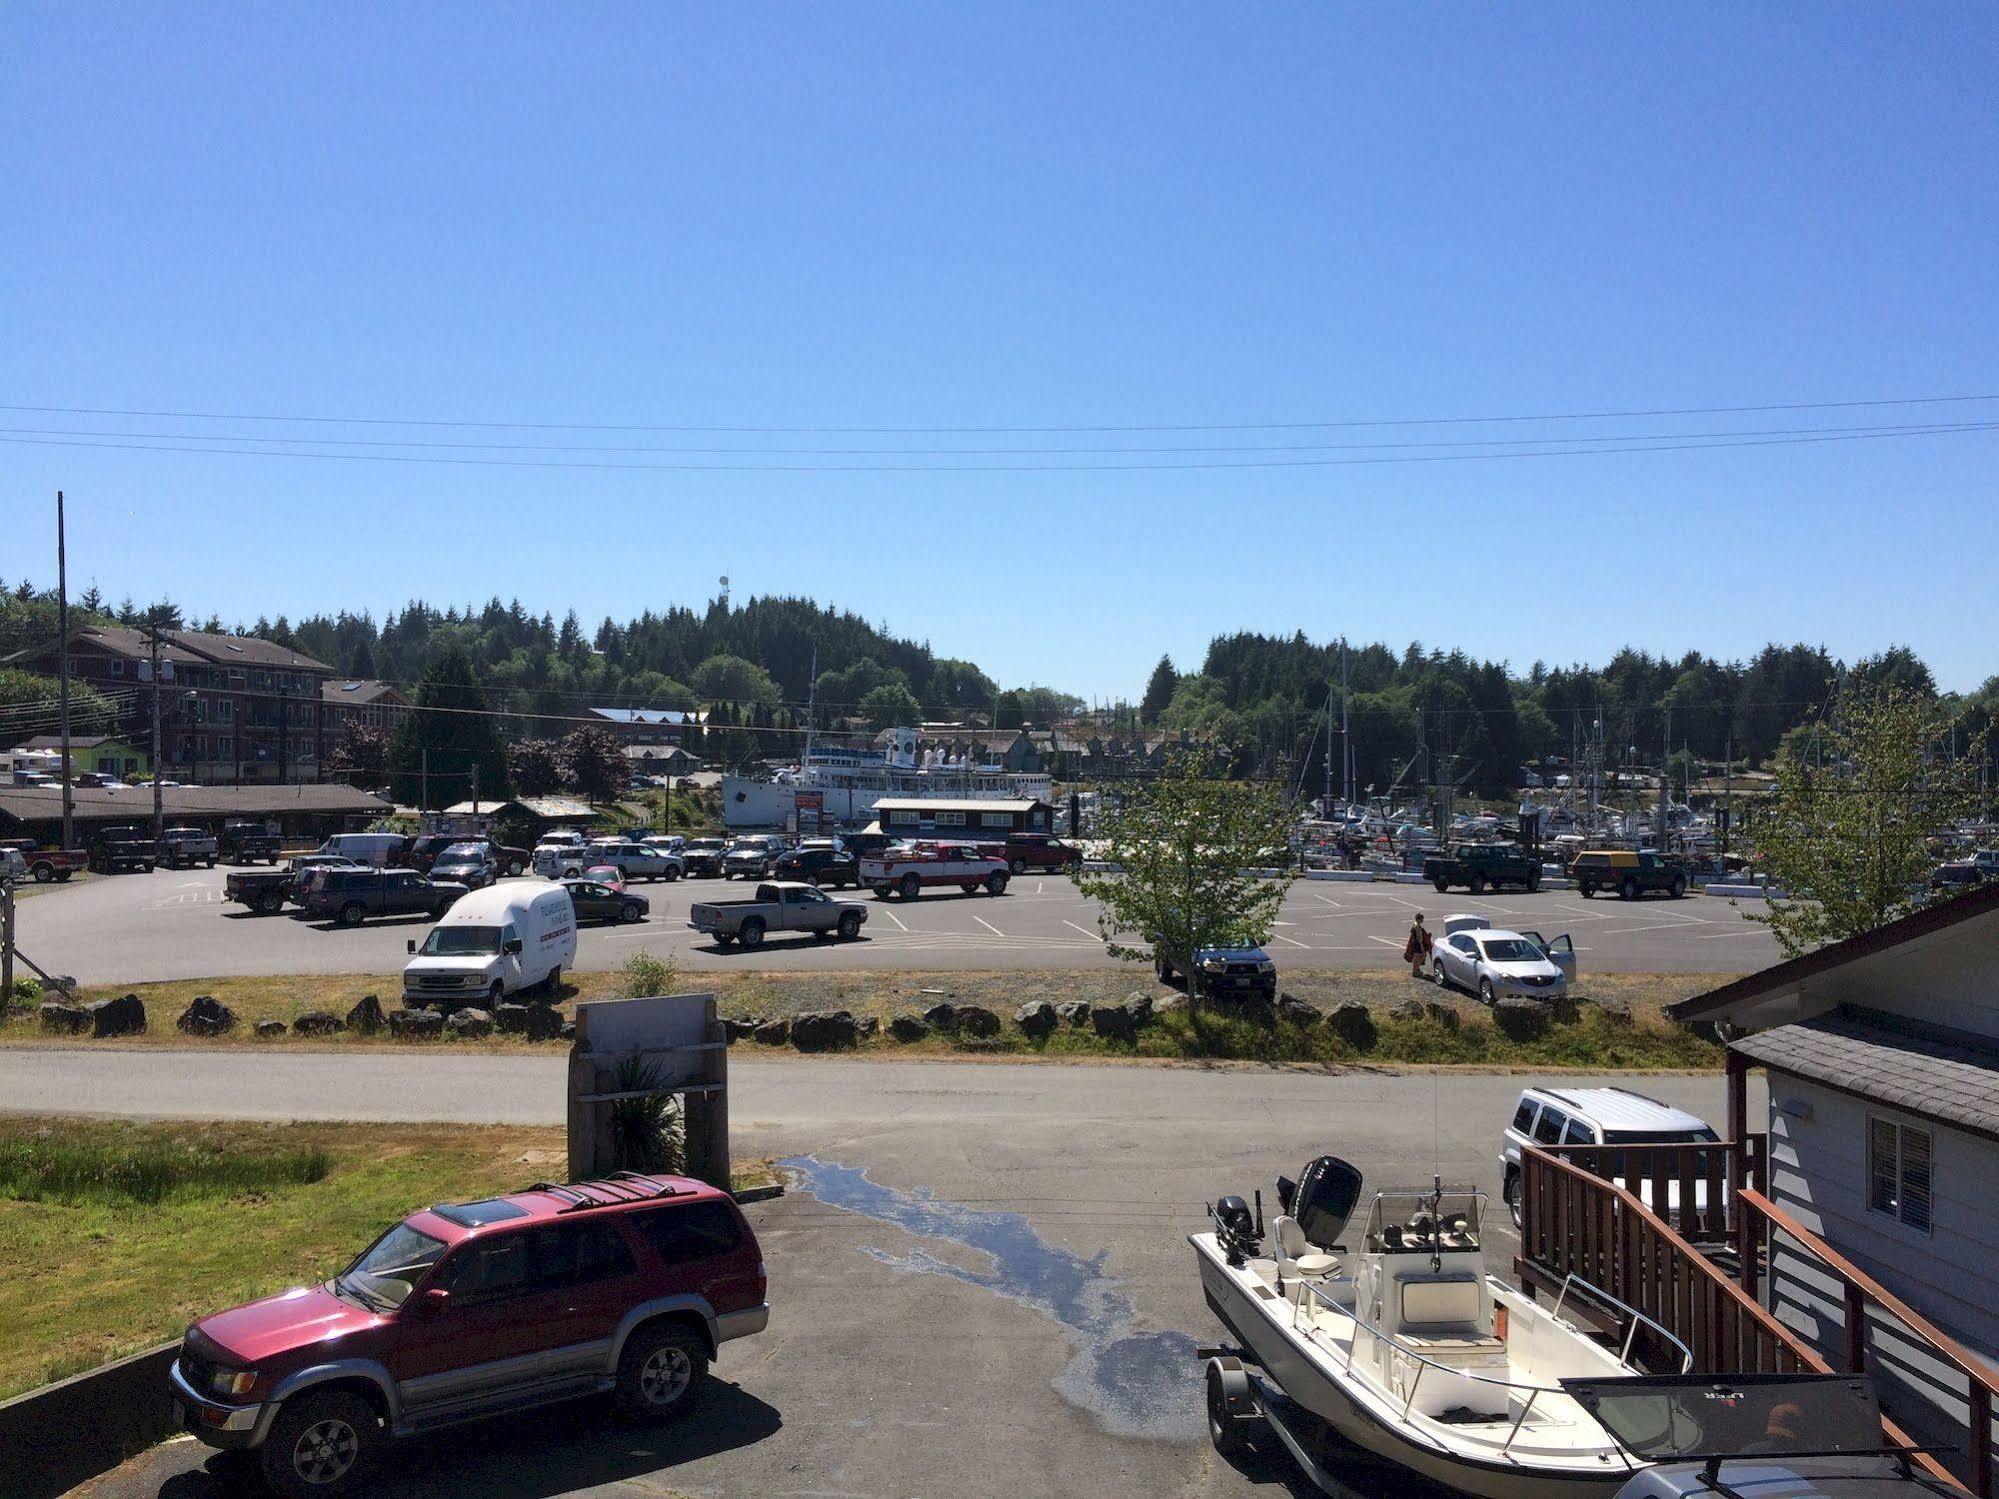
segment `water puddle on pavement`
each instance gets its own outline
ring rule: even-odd
[[[1181,1332],[1144,1332],[1133,1304],[1105,1268],[1108,1250],[1088,1259],[1046,1243],[1023,1214],[978,1210],[927,1195],[913,1195],[869,1181],[863,1169],[803,1156],[780,1161],[802,1189],[820,1201],[903,1229],[913,1236],[950,1241],[990,1257],[991,1271],[975,1271],[951,1264],[920,1248],[899,1256],[869,1246],[864,1252],[896,1270],[936,1275],[993,1292],[1037,1312],[1062,1326],[1078,1345],[1075,1357],[1053,1385],[1061,1397],[1094,1416],[1110,1434],[1189,1441],[1204,1432],[1194,1340]]]

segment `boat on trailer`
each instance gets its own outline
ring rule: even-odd
[[[1692,1364],[1686,1347],[1658,1324],[1574,1277],[1547,1307],[1486,1272],[1481,1244],[1482,1192],[1435,1182],[1429,1190],[1376,1192],[1352,1251],[1341,1242],[1361,1197],[1362,1175],[1347,1161],[1323,1155],[1277,1188],[1281,1211],[1265,1243],[1260,1190],[1254,1215],[1240,1196],[1225,1197],[1210,1208],[1213,1230],[1190,1235],[1207,1303],[1240,1346],[1203,1349],[1210,1437],[1224,1456],[1244,1442],[1259,1423],[1276,1435],[1322,1491],[1344,1491],[1333,1470],[1358,1448],[1481,1499],[1612,1496],[1642,1464],[1560,1382],[1638,1376],[1631,1350],[1642,1327],[1651,1346],[1676,1351],[1681,1373]],[[1586,1300],[1626,1321],[1621,1347],[1608,1347],[1563,1314]]]

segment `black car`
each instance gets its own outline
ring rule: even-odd
[[[686,864],[686,874],[690,877],[714,877],[720,875],[722,858],[728,846],[727,840],[710,838],[689,839],[681,851]]]
[[[773,866],[773,878],[803,881],[816,886],[850,887],[859,888],[858,861],[854,853],[845,849],[821,845],[796,848],[782,855]]]
[[[645,898],[592,880],[573,879],[561,882],[569,894],[579,922],[587,920],[597,920],[631,924],[643,920],[649,912],[649,904]]]

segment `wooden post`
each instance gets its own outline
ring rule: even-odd
[[[1865,1373],[1866,1327],[1866,1306],[1865,1297],[1857,1286],[1846,1281],[1843,1285],[1844,1316],[1843,1337],[1844,1367],[1847,1373]]]
[[[1992,1401],[1990,1389],[1982,1382],[1974,1378],[1969,1383],[1969,1474],[1971,1491],[1981,1499],[1988,1499],[1992,1492],[1992,1465],[1991,1442]]]
[[[12,881],[7,881],[0,889],[0,1009],[11,1004],[14,978],[15,897]]]

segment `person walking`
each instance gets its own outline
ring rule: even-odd
[[[1432,937],[1425,926],[1423,914],[1418,913],[1415,917],[1406,942],[1404,956],[1410,967],[1412,977],[1421,978],[1433,946]]]

